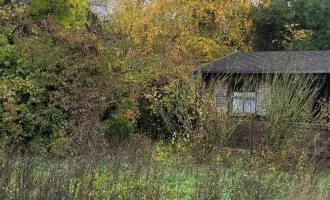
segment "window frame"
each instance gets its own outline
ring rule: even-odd
[[[258,82],[252,77],[248,78],[250,79],[243,78],[245,79],[241,78],[240,80],[235,80],[230,82],[229,93],[229,99],[230,97],[229,104],[229,111],[231,115],[247,115],[256,114],[257,112],[257,84]],[[237,110],[235,109],[234,111],[234,104],[233,106],[234,99],[237,99],[242,101],[240,104],[242,107]],[[253,107],[253,109],[250,108],[249,111],[246,111],[246,101],[248,101],[251,100],[250,107]],[[245,86],[248,85],[248,87]],[[251,103],[254,102],[254,104]]]

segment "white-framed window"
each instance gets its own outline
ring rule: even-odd
[[[231,112],[234,114],[244,114],[255,113],[256,111],[256,97],[255,84],[245,83],[242,80],[241,82],[235,83],[232,86],[230,106],[231,108]]]

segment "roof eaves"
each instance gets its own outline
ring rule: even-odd
[[[202,65],[203,66],[200,66],[193,70],[195,72],[200,72],[203,70],[199,70],[202,68],[208,66],[212,66],[213,63],[220,61],[224,59],[237,53],[239,53],[242,51],[236,51],[234,52],[233,52],[222,57],[218,59]]]

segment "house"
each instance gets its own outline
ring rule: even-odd
[[[270,90],[269,77],[284,77],[284,75],[293,75],[291,74],[304,75],[309,74],[315,77],[315,81],[319,83],[316,98],[314,102],[314,106],[318,106],[319,100],[324,99],[329,101],[330,77],[330,51],[284,51],[280,52],[236,52],[216,60],[197,69],[201,74],[205,82],[209,84],[217,80],[224,80],[216,86],[215,106],[221,110],[225,110],[234,119],[238,119],[242,116],[252,116],[253,123],[250,121],[238,125],[232,134],[231,143],[233,146],[244,147],[257,143],[262,140],[267,131],[267,111],[266,102],[270,100],[268,95]],[[311,131],[313,138],[316,134],[320,140],[318,149],[324,148],[323,141],[330,141],[329,132],[329,126],[327,131],[326,126],[322,125]],[[330,150],[330,145],[326,147]],[[314,107],[315,109],[319,109],[319,107]]]
[[[265,103],[265,94],[268,88],[265,79],[265,75],[284,74],[315,74],[322,81],[323,85],[319,92],[318,99],[324,98],[328,98],[328,93],[327,91],[330,87],[330,51],[280,51],[278,52],[236,52],[205,65],[196,70],[202,74],[204,80],[209,83],[216,78],[220,78],[230,74],[231,79],[229,79],[223,84],[218,89],[215,100],[215,106],[219,108],[223,108],[234,114],[247,114],[252,113],[258,116],[266,116]],[[248,83],[251,86],[243,90],[242,87]],[[241,77],[234,81],[235,77]]]

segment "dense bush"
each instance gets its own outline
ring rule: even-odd
[[[114,87],[108,88],[116,79],[111,78],[102,60],[102,55],[97,46],[102,42],[92,35],[88,34],[84,29],[68,29],[58,24],[50,18],[40,23],[32,20],[17,7],[15,15],[6,15],[2,16],[4,20],[1,26],[6,28],[16,24],[15,32],[10,30],[10,36],[13,40],[13,44],[5,43],[9,36],[8,30],[0,28],[0,34],[5,35],[4,43],[0,49],[0,73],[1,77],[0,90],[0,118],[1,139],[5,139],[8,146],[14,147],[15,150],[24,149],[32,145],[28,144],[35,141],[43,141],[33,143],[41,145],[50,151],[50,144],[58,138],[67,137],[75,138],[76,147],[81,147],[84,142],[94,142],[99,145],[102,138],[100,131],[101,117],[108,104],[114,103],[115,94]],[[27,35],[24,28],[31,30]]]
[[[66,26],[76,25],[81,27],[87,23],[87,17],[88,5],[86,0],[61,0],[57,1],[47,0],[33,0],[29,7],[29,11],[32,16],[36,19],[40,19],[44,20],[48,17],[52,17],[56,19],[60,23]]]
[[[214,108],[214,99],[218,88],[227,81],[227,76],[222,79],[211,83],[207,86],[198,76],[191,75],[187,75],[182,78],[173,78],[168,84],[165,80],[164,83],[152,88],[150,92],[145,95],[141,101],[144,109],[140,115],[141,119],[147,119],[148,122],[140,123],[141,128],[153,128],[153,134],[158,134],[158,136],[175,141],[185,141],[193,145],[209,147],[212,149],[213,145],[222,146],[227,144],[227,141],[235,125],[234,123],[231,124],[226,109]]]
[[[110,139],[114,137],[118,137],[122,139],[128,138],[131,133],[133,133],[134,129],[134,125],[132,121],[126,118],[116,117],[111,119],[110,119],[103,122],[103,126],[102,128],[105,135]]]

